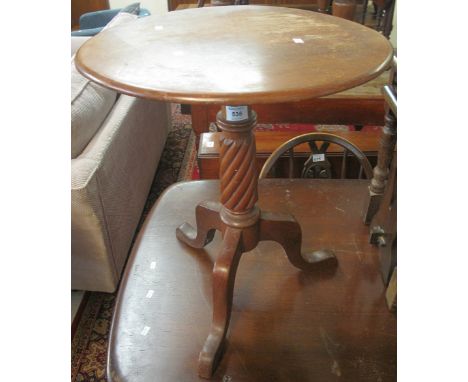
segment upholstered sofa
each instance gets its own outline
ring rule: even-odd
[[[116,289],[161,155],[170,125],[170,107],[165,103],[145,100],[118,94],[89,81],[77,72],[72,58],[71,139],[71,289],[112,292]],[[78,44],[72,44],[72,49],[76,49]]]

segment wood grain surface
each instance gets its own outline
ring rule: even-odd
[[[228,346],[212,381],[295,381],[299,382],[358,381],[396,381],[396,316],[387,310],[384,287],[380,274],[377,248],[368,243],[369,232],[360,215],[369,182],[352,180],[264,180],[259,183],[259,205],[262,210],[294,214],[302,228],[303,249],[328,247],[335,251],[340,265],[331,272],[303,272],[292,266],[277,243],[261,242],[257,248],[243,255],[238,268]],[[212,306],[212,271],[221,243],[219,233],[205,249],[192,249],[175,238],[175,227],[184,222],[195,223],[195,205],[204,200],[217,200],[219,196],[219,181],[177,183],[166,191],[149,214],[136,242],[127,266],[118,297],[110,339],[108,377],[110,382],[202,381],[197,374],[198,356],[210,327]]]
[[[359,24],[325,14],[289,8],[265,6],[227,6],[191,9],[138,19],[130,23],[106,30],[88,41],[78,51],[75,62],[79,71],[89,78],[105,86],[130,95],[175,102],[232,104],[273,103],[300,100],[328,95],[360,85],[376,77],[385,70],[391,61],[393,51],[389,42],[380,34]]]

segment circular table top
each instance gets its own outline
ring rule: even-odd
[[[78,51],[75,60],[78,70],[87,77],[105,86],[126,94],[152,99],[190,103],[213,103],[235,105],[258,103],[273,103],[295,101],[328,95],[360,85],[376,77],[388,67],[391,61],[393,50],[387,39],[377,32],[354,22],[331,16],[309,11],[280,7],[249,5],[199,8],[173,12],[158,16],[150,16],[103,31],[85,43]]]

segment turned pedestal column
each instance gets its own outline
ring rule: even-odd
[[[178,239],[195,248],[201,248],[210,243],[214,237],[215,229],[223,233],[223,242],[213,269],[213,314],[211,328],[199,357],[199,367],[198,372],[201,377],[210,378],[216,368],[222,353],[231,315],[233,291],[237,268],[242,254],[255,248],[260,240],[275,241],[282,245],[290,262],[298,268],[307,271],[333,269],[337,262],[333,252],[326,250],[319,250],[301,254],[301,245],[302,239],[301,228],[293,216],[261,212],[257,205],[258,196],[257,192],[258,178],[255,163],[256,150],[253,129],[256,123],[256,113],[248,106],[223,106],[217,115],[217,124],[222,133],[220,144],[220,202],[209,201],[199,204],[196,208],[196,229],[185,223],[177,229],[176,234]]]

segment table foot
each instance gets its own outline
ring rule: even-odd
[[[216,229],[221,230],[222,226],[220,216],[220,211],[221,207],[220,203],[207,201],[199,204],[196,208],[196,221],[197,227],[196,229],[186,222],[176,229],[176,237],[181,241],[194,248],[202,248],[208,244],[213,240]]]
[[[213,272],[213,318],[210,331],[199,357],[198,373],[200,377],[206,378],[210,378],[215,370],[222,354],[223,346],[229,324],[231,314],[233,293],[236,272],[243,249],[242,229],[227,227],[224,234],[222,247],[214,265]]]
[[[329,270],[336,266],[338,262],[333,251],[327,249],[323,249],[301,253],[302,235],[301,229],[299,224],[292,215],[284,215],[262,212],[260,220],[260,240],[270,240],[279,243],[284,249],[291,264],[300,269],[306,271],[316,271]]]

